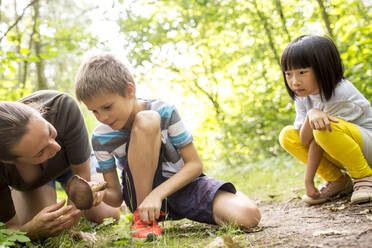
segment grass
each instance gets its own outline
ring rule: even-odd
[[[28,247],[128,247],[191,247],[195,248],[200,247],[206,247],[212,242],[216,242],[219,238],[231,240],[240,246],[245,247],[262,247],[259,242],[255,242],[255,237],[253,232],[259,231],[261,227],[257,227],[244,232],[240,229],[232,225],[220,226],[216,226],[197,223],[187,220],[162,222],[163,234],[160,238],[152,242],[141,242],[133,240],[129,234],[131,215],[130,213],[122,213],[120,221],[116,223],[109,219],[104,223],[100,225],[82,219],[79,224],[78,229],[87,232],[96,233],[97,241],[94,245],[81,240],[75,240],[69,237],[68,233],[61,234],[57,237],[49,238],[43,241],[28,243]],[[250,164],[232,167],[223,167],[207,172],[208,176],[232,182],[238,189],[260,204],[264,202],[273,201],[280,201],[291,198],[301,196],[304,192],[304,186],[303,181],[305,166],[287,156],[271,158],[265,160]],[[62,199],[66,198],[64,191],[58,190],[57,195],[58,199]],[[317,177],[316,184],[320,181]]]
[[[280,156],[259,161],[245,166],[242,165],[231,168],[227,167],[220,168],[209,173],[208,175],[219,179],[232,182],[236,187],[236,188],[257,201],[262,202],[277,200],[282,200],[294,197],[304,193],[304,176],[305,166],[289,156]],[[316,182],[319,180],[317,177]]]

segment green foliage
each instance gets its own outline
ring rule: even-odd
[[[193,1],[159,0],[157,1],[134,1],[126,7],[122,18],[118,21],[122,31],[125,35],[131,61],[135,66],[146,68],[151,66],[152,70],[137,76],[144,82],[152,80],[154,71],[168,71],[168,77],[161,81],[169,81],[170,87],[176,83],[184,89],[184,95],[197,100],[205,109],[199,125],[194,134],[197,146],[208,167],[226,164],[236,166],[272,156],[277,156],[283,152],[277,140],[280,129],[294,122],[294,110],[292,101],[286,93],[279,65],[280,54],[291,39],[303,34],[321,34],[333,37],[340,50],[345,67],[345,76],[356,85],[367,98],[371,100],[372,89],[370,80],[371,76],[371,41],[370,34],[371,6],[368,2],[358,0],[346,1],[333,0],[329,1],[297,1],[269,0],[259,1],[255,0]],[[194,111],[190,104],[190,112]]]
[[[19,89],[18,86],[17,82],[12,80],[0,80],[0,99],[3,100],[7,100],[14,101],[19,99],[25,95],[26,95],[32,92],[32,90],[28,88],[23,88]]]
[[[0,247],[8,247],[12,246],[13,247],[20,247],[19,243],[25,243],[30,241],[31,240],[27,237],[25,232],[22,232],[14,230],[7,229],[6,225],[4,223],[0,222]]]
[[[372,89],[370,79],[372,75],[371,62],[371,6],[368,1],[356,0],[344,1],[336,0],[318,1],[248,0],[188,1],[184,0],[122,1],[112,0],[112,6],[121,10],[117,19],[131,63],[141,74],[135,74],[136,80],[150,87],[155,79],[162,75],[160,81],[171,89],[181,89],[185,99],[184,113],[200,112],[198,119],[199,124],[194,132],[196,145],[208,167],[226,164],[236,166],[283,153],[277,141],[278,134],[283,127],[292,123],[294,118],[293,102],[286,94],[278,61],[282,51],[289,41],[301,34],[321,34],[333,37],[340,50],[345,70],[345,77],[354,83],[368,99],[372,101]],[[96,2],[85,1],[80,5],[73,1],[39,1],[29,6],[18,22],[20,1],[2,1],[0,24],[9,29],[1,43],[0,56],[0,100],[15,100],[37,89],[50,88],[72,93],[74,77],[83,53],[91,48],[100,47],[100,40],[89,31],[90,20],[86,14],[96,7]],[[84,106],[83,110],[90,132],[97,123]]]
[[[339,42],[337,43],[343,60],[345,71],[345,77],[355,84],[357,88],[359,88],[369,101],[372,101],[372,85],[371,81],[372,75],[372,59],[371,55],[372,51],[372,39],[370,34],[372,27],[371,21],[372,14],[371,7],[364,6],[362,2],[354,1],[350,3],[341,1],[340,4],[343,8],[335,8],[338,20],[335,25],[335,30],[339,35]]]
[[[31,91],[43,89],[55,89],[69,92],[73,92],[73,86],[74,74],[81,61],[80,58],[85,51],[99,44],[98,40],[87,30],[86,26],[91,21],[81,12],[87,12],[92,5],[85,3],[85,9],[80,9],[78,5],[73,1],[40,1],[28,1],[33,3],[26,8],[23,16],[19,16],[19,13],[13,10],[20,8],[20,1],[7,1],[1,4],[1,17],[0,24],[5,28],[10,29],[2,39],[0,51],[0,70],[3,75],[0,80],[0,87],[7,92],[1,92],[0,97],[5,96],[2,100],[14,100],[13,94],[7,94],[15,92],[14,95],[21,96]],[[9,82],[13,83],[9,86]]]

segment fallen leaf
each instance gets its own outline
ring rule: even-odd
[[[338,210],[342,210],[345,209],[345,204],[343,204],[339,206],[338,209]]]
[[[184,223],[184,224],[179,227],[182,228],[189,228],[193,227],[193,224],[188,223]]]
[[[333,205],[334,206],[328,207],[328,210],[332,211],[336,211],[345,209],[345,204],[343,204],[337,207]]]
[[[250,228],[245,228],[241,227],[241,230],[245,233],[254,233],[259,232],[264,230],[264,227],[262,225],[258,225],[258,226]]]
[[[95,243],[97,240],[96,236],[94,235],[97,233],[91,233],[80,231],[74,232],[76,231],[72,231],[71,233],[72,237],[77,238],[79,238],[87,242]]]
[[[343,233],[343,232],[336,230],[329,229],[327,230],[323,230],[314,232],[313,235],[314,236],[325,236],[338,235],[342,235]]]
[[[103,222],[96,227],[96,230],[98,230],[106,226],[109,226],[115,224],[117,222],[114,218],[110,217],[111,218],[105,218]]]
[[[360,214],[366,214],[370,212],[370,210],[368,209],[366,209],[362,211],[361,210]]]
[[[232,236],[225,236],[224,239],[224,244],[229,248],[237,248],[238,246],[233,240],[231,237]]]
[[[210,243],[205,247],[207,248],[221,248],[225,247],[225,243],[223,239],[220,237],[215,238],[211,243]]]

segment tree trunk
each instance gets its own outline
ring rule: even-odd
[[[287,36],[287,42],[289,43],[292,39],[286,25],[287,25],[285,16],[284,15],[282,6],[281,1],[282,0],[275,0],[275,2],[276,8],[280,16],[281,21],[282,25],[282,27]]]
[[[26,86],[27,77],[28,73],[28,61],[26,60],[24,60],[23,65],[23,77],[21,82],[21,86],[24,90]],[[28,49],[30,50],[28,51],[32,51],[33,37],[36,33],[36,22],[34,22],[33,27],[33,29],[30,37]]]
[[[32,49],[34,40],[34,35],[36,35],[38,22],[38,18],[35,18],[34,16],[33,21],[32,34],[31,32],[28,48],[31,53]],[[26,86],[27,77],[28,73],[28,65],[29,63],[26,59],[23,64],[23,77],[21,83],[21,87],[24,89]],[[35,15],[37,14],[35,13],[34,13]]]
[[[265,30],[265,33],[269,41],[269,45],[274,55],[276,62],[279,66],[280,68],[280,58],[274,44],[274,39],[270,29],[269,24],[266,17],[264,15],[258,8],[256,0],[253,0],[253,3],[255,7],[256,12]]]
[[[40,56],[42,52],[41,36],[39,32],[39,28],[40,20],[39,18],[40,14],[40,3],[38,0],[34,5],[34,24],[36,21],[36,31],[35,35],[37,35],[37,39],[34,39],[35,51],[35,55],[39,60],[40,61],[36,62],[37,82],[37,90],[45,89],[47,88],[46,81],[44,74],[44,61],[42,57]]]
[[[326,10],[325,8],[322,0],[317,0],[318,3],[321,11],[322,17],[326,27],[328,33],[330,37],[336,43],[335,38],[333,34],[333,29],[332,31],[329,15]]]
[[[22,36],[22,35],[19,30],[18,25],[17,23],[15,26],[15,31],[18,43],[16,45],[16,54],[22,55],[20,53],[21,50]],[[22,60],[18,60],[20,61],[16,63],[18,64],[17,76],[18,88],[21,84],[21,82],[23,77],[22,64]],[[19,17],[17,13],[17,2],[18,1],[14,0],[14,4],[13,4],[15,16],[16,19],[20,18]]]

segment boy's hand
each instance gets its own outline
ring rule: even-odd
[[[105,193],[104,189],[103,191],[93,192],[92,191],[93,197],[93,203],[92,207],[94,207],[100,204],[102,201],[104,197]],[[98,182],[91,181],[87,183],[91,186],[89,187],[95,186],[99,184]]]
[[[151,223],[158,219],[159,220],[162,201],[161,197],[156,192],[152,191],[142,202],[138,207],[138,211],[140,216],[140,219],[144,222],[151,222]]]
[[[312,109],[307,113],[310,126],[313,130],[324,130],[328,129],[330,132],[332,131],[330,123],[330,121],[337,123],[339,121],[338,120],[330,116],[324,112],[318,109],[314,108],[315,109]]]
[[[320,195],[320,194],[319,190],[315,187],[313,182],[306,182],[305,180],[305,183],[306,195],[314,199],[318,198]]]

